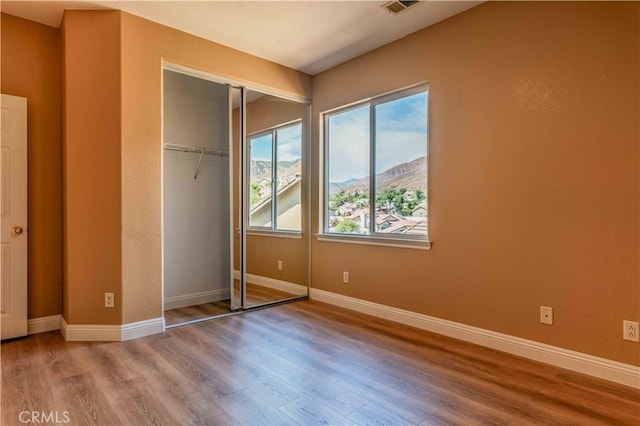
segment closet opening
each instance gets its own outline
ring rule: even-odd
[[[299,99],[290,99],[261,90],[249,89],[240,84],[166,63],[163,69],[162,199],[163,213],[163,291],[165,326],[169,328],[308,297],[309,275],[308,165],[309,143],[309,103]],[[273,142],[273,154],[267,157],[250,141],[263,134],[278,135],[279,143]],[[273,221],[286,223],[285,218],[296,226],[274,226]]]

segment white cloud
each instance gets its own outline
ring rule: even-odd
[[[302,144],[301,125],[290,127],[278,131],[277,139],[278,143],[277,151],[278,161],[291,161],[302,158]]]
[[[330,118],[329,136],[330,140],[329,155],[329,181],[334,182],[340,182],[352,178],[360,178],[369,175],[369,140],[368,109],[359,108]]]

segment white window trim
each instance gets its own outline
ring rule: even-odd
[[[276,237],[283,238],[298,239],[302,239],[302,232],[293,230],[273,230],[266,227],[254,227],[252,228],[248,228],[246,233],[247,235],[260,236]]]
[[[429,230],[426,236],[404,235],[400,238],[396,235],[392,236],[383,233],[363,234],[346,234],[329,232],[327,220],[329,214],[326,196],[328,192],[328,144],[328,116],[349,111],[368,104],[372,112],[376,105],[410,96],[418,93],[427,92],[427,189],[426,193],[427,213],[427,221],[429,221],[429,186],[430,182],[429,175],[429,135],[430,131],[429,116],[430,91],[428,81],[414,85],[335,108],[320,113],[320,133],[319,156],[321,168],[319,195],[319,232],[314,235],[318,241],[371,245],[430,250],[433,244],[429,236]],[[373,161],[375,147],[370,141],[370,155]],[[370,184],[370,192],[375,191],[374,184]],[[375,125],[371,119],[369,124],[372,129]],[[371,204],[375,203],[375,199],[370,196]],[[375,174],[375,169],[369,172]]]
[[[425,239],[421,239],[391,238],[375,236],[355,234],[347,234],[333,233],[327,234],[321,233],[317,233],[316,236],[317,241],[331,242],[353,244],[370,245],[401,248],[425,250],[431,250],[432,242]]]

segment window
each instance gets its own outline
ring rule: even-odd
[[[427,241],[427,136],[428,90],[426,84],[324,114],[325,180],[324,219],[324,234]]]
[[[248,136],[249,156],[249,181],[248,185],[249,209],[249,227],[254,228],[288,231],[301,231],[301,203],[302,183],[301,179],[302,145],[302,125],[300,121],[291,124],[287,124]]]

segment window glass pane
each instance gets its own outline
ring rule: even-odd
[[[249,138],[249,162],[250,166],[249,175],[249,226],[271,226],[272,217],[271,219],[272,210],[271,205],[272,183],[272,133],[260,136]]]
[[[426,202],[427,180],[427,93],[423,92],[374,106],[375,136],[375,231],[379,233],[400,234],[427,235],[427,207]]]
[[[301,231],[301,204],[302,182],[301,161],[302,163],[302,125],[299,123],[292,126],[281,128],[276,130],[277,168],[276,172],[277,184],[277,194],[276,198],[277,218],[276,224],[278,230],[290,230]]]
[[[328,117],[328,180],[329,187],[327,204],[328,208],[328,231],[334,233],[361,234],[369,234],[369,220],[370,210],[369,206],[370,166],[370,108],[368,104],[361,107],[340,113],[333,114]]]

